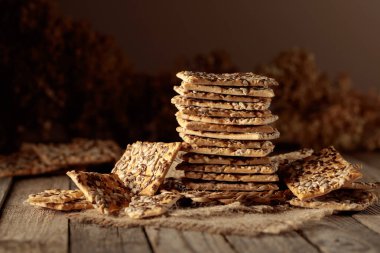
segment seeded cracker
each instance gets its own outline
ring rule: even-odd
[[[29,195],[27,200],[29,203],[34,202],[55,203],[64,203],[73,201],[78,200],[85,200],[84,194],[79,190],[69,190],[53,189],[49,189],[51,190],[46,190],[40,193],[35,194],[31,194]]]
[[[289,189],[301,200],[304,200],[324,195],[332,191],[340,188],[346,184],[362,177],[362,175],[356,167],[344,160],[342,156],[331,146],[320,151],[320,153],[302,160],[294,162],[289,165],[288,169],[284,171],[284,180]]]
[[[254,165],[216,165],[198,164],[194,164],[182,163],[177,166],[176,169],[179,170],[198,172],[226,173],[241,174],[274,174],[277,170],[277,164],[273,163],[274,164]]]
[[[178,111],[175,115],[177,116],[176,117],[181,119],[199,122],[215,124],[226,125],[263,125],[270,124],[274,122],[278,119],[278,116],[269,114],[269,115],[262,117],[255,117],[257,118],[249,117],[246,118],[242,117],[238,118],[228,117],[230,118],[222,117],[211,117],[195,115],[187,114],[181,111]]]
[[[181,146],[180,142],[173,143],[151,142],[136,142],[136,143],[129,145],[121,158],[116,164],[112,172],[113,173],[118,175],[128,189],[134,194],[151,196],[155,194],[165,177]]]
[[[236,87],[229,87],[196,85],[184,83],[180,86],[174,86],[175,91],[182,96],[192,98],[199,99],[214,100],[236,102],[254,102],[256,97],[266,97],[270,98],[274,97],[274,93],[272,89],[267,88],[258,88]]]
[[[327,209],[331,209],[339,211],[361,211],[378,202],[378,198],[374,192],[362,190],[352,189],[341,189],[331,192],[326,195],[312,199],[303,201],[299,199],[295,198],[289,201],[290,205],[309,208]]]
[[[188,98],[178,95],[171,99],[172,104],[183,106],[193,106],[211,108],[223,109],[238,110],[249,110],[247,111],[256,110],[265,110],[269,108],[271,102],[271,98],[256,98],[254,102],[235,102],[217,101],[205,100]]]
[[[90,202],[85,199],[79,199],[75,200],[63,203],[40,202],[29,202],[28,200],[28,203],[34,206],[36,206],[55,210],[66,211],[76,211],[88,209],[92,209],[94,207],[93,206]]]
[[[191,179],[183,179],[182,182],[184,186],[188,189],[204,191],[262,191],[277,190],[279,189],[277,184],[269,183],[250,183],[252,182],[247,183],[229,182],[207,181],[203,181]]]
[[[305,148],[300,150],[287,153],[280,154],[271,156],[270,159],[273,161],[278,162],[280,166],[285,166],[297,160],[299,160],[303,159],[312,155],[314,151],[311,149],[310,149]]]
[[[251,72],[243,73],[226,73],[220,74],[200,72],[185,71],[181,71],[175,75],[182,80],[187,83],[207,85],[233,86],[257,86],[264,87],[273,86],[277,86],[278,84],[274,79],[263,76],[258,75]]]
[[[211,108],[192,106],[187,106],[175,105],[178,110],[183,114],[199,116],[212,117],[235,118],[253,118],[251,119],[267,117],[272,115],[271,111],[269,110],[258,110],[254,111],[240,110],[223,109],[215,108]]]
[[[227,165],[266,165],[271,163],[271,160],[267,157],[232,157],[224,156],[210,155],[191,153],[186,153],[181,156],[182,160],[188,163],[192,164],[196,164]]]
[[[119,210],[129,205],[130,199],[130,192],[126,189],[121,181],[116,174],[103,174],[92,172],[88,172],[70,171],[66,173],[74,182],[77,186],[83,193],[88,201],[97,209],[102,213],[107,214],[117,214]]]
[[[177,193],[169,192],[163,192],[159,194],[154,196],[137,196],[133,197],[129,207],[125,208],[125,212],[129,217],[134,219],[138,219],[157,216],[161,215],[165,213],[176,203],[178,199],[182,197],[182,195]]]
[[[273,148],[259,149],[234,148],[209,147],[201,147],[186,145],[184,145],[182,150],[194,153],[205,154],[213,155],[230,156],[251,157],[264,157],[271,153],[273,150]]]
[[[231,174],[213,173],[195,172],[189,171],[185,171],[184,173],[184,177],[187,178],[194,179],[218,181],[229,182],[277,182],[279,179],[277,175],[268,175],[246,174]]]

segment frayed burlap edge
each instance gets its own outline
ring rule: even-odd
[[[95,210],[88,210],[77,213],[73,213],[69,214],[69,218],[74,222],[90,223],[97,224],[101,226],[122,227],[151,226],[161,228],[173,228],[181,230],[188,230],[229,235],[233,234],[253,236],[261,234],[277,234],[283,232],[297,229],[309,222],[319,220],[326,216],[331,215],[334,211],[323,209],[307,209],[295,208],[284,206],[259,206],[247,207],[235,202],[230,205],[182,209],[178,208],[173,210],[167,215],[148,219],[135,220],[125,216],[120,217],[108,216],[99,213]]]

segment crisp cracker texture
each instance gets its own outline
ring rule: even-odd
[[[290,205],[309,208],[328,209],[332,209],[338,211],[361,211],[378,202],[378,198],[374,192],[364,190],[352,189],[341,189],[329,193],[329,194],[319,197],[308,200],[303,201],[297,198],[294,198],[289,201]]]
[[[233,86],[257,86],[264,87],[273,86],[277,86],[278,84],[274,79],[263,76],[258,75],[251,72],[241,73],[224,73],[220,74],[212,73],[201,72],[185,71],[181,71],[175,75],[182,80],[187,83],[207,85]]]
[[[223,156],[211,155],[192,153],[186,153],[181,156],[182,160],[190,164],[199,164],[222,165],[238,165],[242,166],[255,165],[264,165],[271,164],[271,161],[269,157],[233,157]]]
[[[85,199],[78,199],[63,203],[45,202],[38,202],[26,201],[31,205],[41,207],[54,210],[65,211],[78,211],[82,210],[91,209],[93,208],[93,206],[90,202]]]
[[[277,163],[270,164],[256,165],[225,165],[203,164],[197,164],[181,163],[175,168],[178,170],[198,172],[203,172],[222,173],[245,174],[274,174],[277,170]]]
[[[84,194],[79,190],[68,190],[54,189],[50,189],[36,194],[30,194],[27,201],[30,203],[31,202],[36,202],[55,203],[64,203],[73,201],[78,200],[85,200]]]
[[[186,179],[186,178],[182,180],[183,185],[188,189],[204,191],[262,191],[277,190],[279,189],[277,184],[269,183],[257,183],[247,182],[249,183],[243,182],[228,182],[208,181],[204,181],[192,179]]]
[[[186,171],[185,170],[184,175],[185,178],[196,179],[217,181],[230,182],[276,182],[279,180],[278,176],[274,174],[269,175],[247,174],[229,174],[223,173],[200,172]]]
[[[318,154],[309,157],[303,160],[296,161],[290,164],[288,168],[283,173],[284,180],[289,189],[301,200],[309,199],[324,195],[341,187],[348,183],[356,180],[362,177],[361,173],[356,167],[345,160],[332,146],[321,150]]]
[[[83,193],[88,201],[98,210],[102,213],[107,214],[117,214],[121,209],[127,207],[131,199],[129,190],[124,186],[122,182],[117,175],[113,174],[103,174],[92,172],[69,171],[67,174],[73,181],[77,186]]]
[[[125,212],[130,218],[137,219],[152,217],[161,215],[167,212],[182,196],[181,194],[172,192],[168,192],[164,191],[157,195],[153,196],[137,196],[133,197],[131,202],[129,206],[125,208]]]
[[[181,146],[180,142],[171,143],[155,142],[136,142],[128,146],[125,152],[112,171],[112,173],[117,174],[124,184],[133,194],[150,196],[154,195],[162,183]]]

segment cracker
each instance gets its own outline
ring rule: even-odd
[[[190,171],[186,171],[184,172],[184,176],[185,178],[196,179],[204,180],[211,181],[209,180],[215,181],[236,182],[277,182],[279,179],[277,175],[267,175],[245,174],[228,174],[212,173],[196,172]]]
[[[284,166],[289,164],[297,160],[300,160],[310,156],[314,153],[313,149],[304,148],[304,149],[299,150],[291,152],[275,155],[274,155],[270,157],[272,161],[278,162],[280,166]]]
[[[367,190],[373,190],[380,189],[380,182],[350,182],[343,185],[342,189],[350,189]]]
[[[245,133],[238,133],[222,132],[218,132],[200,131],[192,130],[180,127],[177,127],[177,132],[185,134],[203,137],[232,140],[271,140],[279,138],[280,134],[278,130],[274,128],[273,127],[273,132],[269,133],[260,133],[256,132],[252,133],[249,132]]]
[[[75,139],[71,142],[62,144],[30,144],[30,147],[33,148],[43,161],[47,164],[60,167],[73,166],[89,165],[107,163],[114,162],[121,156],[121,149],[114,141],[106,140]]]
[[[181,71],[175,75],[182,80],[187,83],[209,85],[232,86],[255,86],[264,87],[273,86],[277,86],[278,84],[274,79],[263,76],[258,75],[251,72],[241,73],[226,73],[220,74],[201,72],[185,71]]]
[[[31,205],[50,209],[64,211],[77,211],[82,210],[91,209],[94,207],[93,206],[89,201],[81,199],[76,199],[78,200],[75,200],[63,203],[57,203],[51,202],[53,203],[47,202],[27,202]]]
[[[188,145],[184,145],[182,150],[194,153],[203,154],[227,156],[253,157],[262,157],[266,156],[272,152],[274,148],[256,149],[237,148],[233,148],[211,147],[213,146],[207,147],[201,147]]]
[[[129,206],[125,208],[125,212],[129,217],[134,219],[138,219],[157,216],[161,215],[167,212],[182,196],[181,194],[170,192],[163,192],[154,196],[137,196],[133,197],[131,202]]]
[[[211,117],[195,115],[187,114],[183,112],[180,111],[175,114],[177,118],[194,121],[206,123],[218,124],[225,125],[265,125],[270,124],[274,122],[278,119],[278,115],[269,115],[264,117],[258,118],[251,118],[253,117],[245,118],[235,118],[215,117]]]
[[[112,172],[118,175],[128,189],[134,194],[153,196],[163,181],[181,146],[180,142],[171,143],[155,142],[136,142],[128,146],[125,152],[121,158],[116,164]]]
[[[103,174],[92,172],[88,172],[70,171],[66,173],[73,181],[76,185],[83,193],[87,200],[98,210],[102,213],[107,214],[117,214],[120,210],[128,205],[130,201],[130,193],[128,189],[124,186],[122,182],[117,175],[113,174]]]
[[[183,106],[196,106],[201,107],[221,109],[240,110],[248,111],[255,110],[265,110],[269,108],[272,99],[266,98],[256,98],[254,102],[234,102],[218,101],[204,100],[188,98],[178,95],[171,99],[172,104]]]
[[[183,114],[199,116],[206,117],[212,117],[235,118],[262,118],[272,116],[272,114],[270,110],[258,110],[254,111],[240,110],[221,109],[215,108],[211,108],[192,106],[187,106],[175,105],[178,110]]]
[[[262,126],[249,126],[231,125],[227,125],[207,123],[187,120],[180,118],[177,117],[177,121],[181,127],[189,130],[202,131],[214,132],[241,133],[266,133],[266,134],[270,133],[274,133],[276,130],[274,127],[266,125]]]
[[[223,147],[226,148],[250,148],[263,149],[274,148],[274,144],[270,141],[260,141],[228,140],[219,139],[204,137],[189,135],[181,133],[179,133],[179,135],[184,141],[184,142],[188,143],[192,145],[203,147],[204,146]]]
[[[216,191],[263,191],[278,190],[277,184],[271,183],[253,183],[249,182],[249,183],[244,182],[244,183],[229,182],[207,181],[203,181],[191,179],[183,179],[182,181],[184,185],[187,189],[197,190]]]
[[[255,165],[218,165],[196,164],[182,163],[175,168],[178,170],[198,172],[203,172],[222,173],[245,174],[271,174],[276,173],[277,169],[277,164]]]
[[[290,205],[309,208],[328,209],[332,209],[338,211],[361,211],[378,202],[378,197],[374,192],[362,190],[352,189],[342,189],[331,192],[326,195],[312,199],[303,201],[297,198],[294,198],[289,201]]]
[[[266,97],[270,98],[274,97],[274,93],[272,89],[268,88],[258,88],[236,87],[228,87],[199,85],[186,83],[184,83],[180,86],[174,86],[174,90],[179,94],[185,97],[193,98],[197,99],[216,100],[220,101],[241,102],[255,102],[254,97]]]
[[[262,157],[258,158],[254,157],[231,157],[223,156],[209,155],[193,153],[186,153],[181,156],[182,160],[188,163],[193,164],[208,164],[215,165],[219,164],[220,165],[235,165],[239,166],[240,165],[259,165],[270,164],[271,162],[269,158],[270,157]]]
[[[76,200],[85,200],[85,198],[83,194],[80,190],[69,190],[53,189],[49,189],[51,190],[46,190],[40,193],[34,194],[30,194],[28,197],[28,202],[37,202],[54,203],[58,204],[59,203],[63,203],[70,202]]]
[[[286,171],[284,171],[284,180],[289,189],[301,200],[304,200],[321,196],[340,188],[344,185],[362,177],[362,175],[358,169],[343,158],[332,146],[321,150],[318,154],[309,157],[303,160],[299,160],[290,164]]]
[[[59,170],[60,168],[56,166],[45,164],[40,158],[34,150],[25,149],[7,156],[0,156],[0,178],[3,177],[13,176],[32,175],[41,174]]]

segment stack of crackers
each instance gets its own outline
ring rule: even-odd
[[[177,166],[177,170],[184,170],[184,178],[183,182],[188,189],[207,191],[231,191],[238,195],[241,192],[266,192],[277,190],[279,177],[276,173],[278,168],[278,163],[272,160],[267,156],[274,150],[274,145],[271,141],[279,137],[278,130],[270,125],[278,119],[269,109],[274,93],[272,87],[278,85],[274,79],[250,73],[216,74],[200,72],[183,71],[176,74],[182,81],[181,85],[173,88],[179,94],[173,98],[172,102],[178,109],[176,115],[179,126],[177,130],[180,136],[186,144],[184,148],[186,152],[182,157],[184,162]]]

